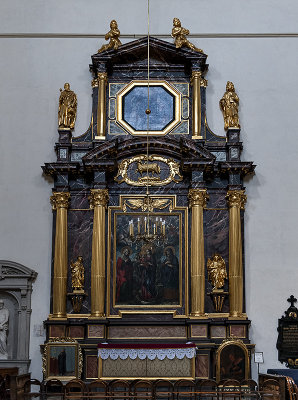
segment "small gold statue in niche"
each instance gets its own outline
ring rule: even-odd
[[[83,257],[79,256],[78,255],[77,260],[78,261],[73,262],[72,261],[70,265],[72,280],[72,285],[73,291],[84,291],[84,274]]]
[[[180,20],[178,18],[174,18],[173,21],[173,25],[172,32],[171,36],[175,39],[175,44],[176,48],[187,47],[194,51],[204,53],[203,50],[198,48],[187,39],[186,36],[189,35],[189,30],[182,27],[181,24]]]
[[[105,40],[111,39],[109,40],[111,41],[107,44],[103,45],[102,46],[98,51],[98,53],[111,49],[117,50],[122,44],[120,40],[119,41],[120,31],[118,28],[118,25],[116,20],[112,20],[110,23],[110,30],[105,36]]]
[[[58,127],[62,129],[74,129],[76,117],[77,109],[77,97],[75,93],[70,89],[70,84],[65,82],[63,91],[60,87],[60,91],[61,93],[59,99],[58,122]]]
[[[226,85],[226,91],[219,103],[224,117],[224,129],[226,130],[229,128],[235,128],[240,129],[239,118],[238,114],[239,98],[235,91],[234,85],[232,82],[228,81]]]
[[[211,291],[217,291],[223,287],[224,285],[224,281],[227,277],[226,265],[224,260],[219,254],[215,253],[213,257],[208,259],[207,264],[208,275],[208,279],[211,283],[213,286],[213,290]]]

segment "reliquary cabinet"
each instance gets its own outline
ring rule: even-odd
[[[82,349],[82,379],[127,377],[207,378],[220,377],[221,364],[225,366],[224,376],[236,378],[229,363],[241,353],[244,359],[241,378],[249,377],[249,362],[251,347],[248,330],[250,322],[245,312],[243,249],[244,206],[246,199],[242,178],[254,170],[254,163],[241,160],[240,126],[238,116],[238,98],[233,84],[229,81],[220,104],[224,117],[223,136],[213,133],[207,124],[206,111],[207,79],[207,55],[200,49],[175,45],[149,36],[149,58],[147,38],[104,49],[92,56],[92,114],[90,126],[84,134],[73,134],[78,98],[66,83],[60,97],[58,139],[56,146],[57,160],[43,165],[43,171],[55,178],[51,202],[53,209],[53,250],[51,308],[46,324],[48,341],[58,338],[59,344],[74,338]],[[136,353],[151,348],[177,353],[175,357],[155,358],[145,367],[140,357],[119,358],[118,363],[107,355],[109,349]],[[108,348],[103,349],[98,363],[98,344],[108,341]],[[185,347],[187,342],[195,343],[197,350]],[[220,362],[221,355],[227,357]]]

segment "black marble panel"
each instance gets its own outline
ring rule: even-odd
[[[91,267],[92,243],[92,231],[93,211],[89,209],[87,196],[73,196],[72,201],[77,208],[75,209],[69,209],[68,214],[68,257],[69,263],[76,260],[78,256],[82,256],[85,269],[85,283],[84,290],[88,295],[84,300],[81,313],[86,313],[90,312],[90,295],[91,283],[90,279]],[[72,292],[71,281],[71,273],[69,267],[68,274],[68,293]],[[67,312],[72,312],[72,307],[70,299],[67,304]]]

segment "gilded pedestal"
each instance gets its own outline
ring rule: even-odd
[[[230,190],[227,195],[227,199],[229,208],[229,282],[230,304],[230,317],[243,317],[243,276],[242,253],[241,222],[240,215],[240,210],[244,209],[244,205],[246,201],[246,195],[244,194],[244,190]]]
[[[105,285],[105,208],[109,198],[107,189],[91,189],[90,204],[90,208],[94,209],[93,226],[92,249],[91,274],[91,317],[104,317]]]
[[[67,283],[67,268],[68,264],[67,251],[67,211],[70,195],[68,192],[56,192],[50,198],[53,210],[56,210],[56,223],[55,242],[54,265],[53,290],[53,318],[66,318],[66,305]]]
[[[196,317],[202,317],[205,315],[204,310],[205,282],[204,248],[203,216],[203,210],[209,197],[206,189],[190,189],[188,197],[190,202],[190,206],[192,209],[191,241],[191,316]]]

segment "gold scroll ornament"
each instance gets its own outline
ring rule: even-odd
[[[172,159],[167,159],[163,157],[156,155],[150,155],[147,162],[147,155],[140,155],[127,159],[122,160],[118,166],[118,175],[114,178],[116,182],[120,183],[124,182],[129,185],[136,186],[163,186],[168,184],[173,181],[176,183],[180,182],[183,178],[180,172],[179,168],[179,164]],[[136,180],[131,179],[128,175],[128,170],[129,166],[134,163],[137,163],[136,170],[141,176]],[[153,176],[155,175],[159,175],[161,171],[160,165],[156,161],[163,163],[167,165],[169,169],[169,173],[168,177],[162,180],[159,176]]]
[[[123,201],[122,211],[126,212],[128,207],[135,210],[141,208],[142,212],[148,211],[153,212],[155,208],[156,209],[164,209],[168,207],[169,207],[169,212],[172,212],[173,208],[173,203],[172,199],[165,198],[158,198],[147,196],[146,197],[138,198],[131,198]]]

